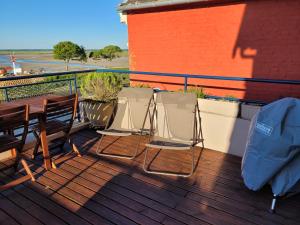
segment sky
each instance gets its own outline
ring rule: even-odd
[[[0,17],[0,49],[51,49],[57,43],[61,41],[70,41],[83,46],[87,49],[98,49],[110,44],[118,45],[122,48],[127,48],[127,26],[120,23],[120,18],[116,8],[123,0],[0,0],[0,6],[1,10]]]

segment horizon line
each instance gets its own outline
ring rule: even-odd
[[[23,48],[25,49],[0,49],[0,51],[25,51],[29,50],[33,51],[33,50],[38,51],[47,50],[51,50],[52,52],[53,48],[52,49],[44,48],[46,49],[40,48],[42,49],[27,48]],[[88,50],[97,50],[100,48],[92,48],[90,49],[85,49]],[[129,50],[125,48],[126,49],[121,49],[124,50]]]

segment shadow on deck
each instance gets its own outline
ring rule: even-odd
[[[95,154],[96,144],[99,138],[95,131],[86,129],[75,134],[74,140],[83,154],[81,158],[75,156],[71,153],[58,153],[55,157],[58,168],[47,172],[43,169],[41,160],[31,161],[31,167],[35,174],[37,179],[36,183],[26,182],[12,189],[0,193],[0,224],[79,224],[147,224],[151,225],[160,224],[238,224],[242,225],[249,224],[267,225],[282,224],[300,224],[300,200],[299,196],[284,200],[279,202],[277,214],[273,215],[268,213],[271,197],[271,190],[268,188],[256,193],[248,191],[244,186],[240,174],[240,158],[205,149],[202,153],[197,169],[194,175],[188,179],[182,178],[146,174],[142,168],[144,153],[134,160],[125,160],[99,157]],[[177,152],[161,152],[159,156],[153,163],[153,168],[161,168],[173,170],[188,171],[189,167],[189,154]],[[115,151],[124,153],[134,148],[137,137],[119,139],[115,144],[109,144],[114,140],[109,137],[104,139],[103,146],[108,146],[107,151]],[[29,157],[30,150],[24,154]],[[139,150],[143,153],[143,144]]]

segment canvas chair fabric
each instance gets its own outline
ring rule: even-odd
[[[102,131],[98,131],[98,133],[106,135],[123,136],[128,136],[133,133],[141,131],[143,127],[144,120],[147,113],[148,106],[150,102],[153,95],[153,90],[149,88],[123,88],[118,95],[117,110],[113,122],[109,128]],[[150,128],[150,119],[147,115],[146,121],[144,125],[144,129],[146,130]]]
[[[191,93],[182,93],[162,92],[157,94],[156,99],[156,115],[154,121],[154,134],[151,142],[146,146],[151,147],[158,147],[163,149],[184,150],[190,149],[194,143],[196,138],[195,128],[195,124],[197,120],[195,116],[195,112],[197,103],[197,98],[195,94]]]
[[[203,143],[201,127],[200,111],[199,109],[196,95],[192,93],[166,92],[161,92],[156,94],[156,102],[152,116],[151,123],[152,121],[150,132],[150,140],[146,147],[144,162],[143,167],[144,171],[148,173],[154,174],[185,177],[190,177],[195,172],[195,145],[200,142]],[[154,170],[150,169],[152,163],[156,156],[148,163],[148,153],[150,148],[158,149],[160,150],[164,149],[180,151],[188,151],[191,155],[191,170],[187,173],[181,173],[170,171]]]
[[[146,132],[150,126],[150,107],[153,101],[153,90],[149,88],[123,88],[118,95],[118,101],[117,105],[116,114],[113,121],[111,126],[107,129],[96,131],[103,135],[98,143],[96,151],[98,155],[109,157],[132,159],[136,157],[139,147],[142,135],[147,133]],[[135,151],[132,155],[125,155],[104,153],[100,148],[104,135],[117,136],[121,137],[128,136],[139,133],[140,135]],[[109,118],[108,122],[111,120]]]

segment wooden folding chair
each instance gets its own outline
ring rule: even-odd
[[[7,184],[0,186],[0,191],[14,186],[22,182],[19,181],[25,181],[31,179],[32,181],[36,181],[28,166],[25,160],[21,157],[20,152],[22,151],[27,135],[28,131],[29,115],[29,105],[24,105],[22,106],[16,107],[0,110],[0,133],[2,133],[0,136],[0,154],[11,150],[12,156],[15,160],[14,164],[5,166],[6,167],[1,168],[1,171],[4,171],[10,168],[14,167],[16,172],[20,161],[27,174],[27,176],[14,180]],[[14,134],[16,129],[22,130],[21,138],[17,138]]]
[[[52,137],[56,134],[62,133],[56,139],[54,136],[54,140],[58,139],[62,140],[57,144],[49,147],[55,148],[59,147],[63,150],[64,145],[67,141],[71,146],[73,151],[79,156],[81,156],[79,151],[75,145],[70,138],[70,132],[72,128],[77,113],[78,97],[76,93],[72,95],[59,97],[49,99],[45,99],[43,109],[43,119],[45,123],[47,137],[52,136]],[[36,144],[31,158],[35,159],[38,154],[40,154],[39,149],[41,145],[41,132],[40,125],[38,125],[33,128],[33,132],[36,139]]]

